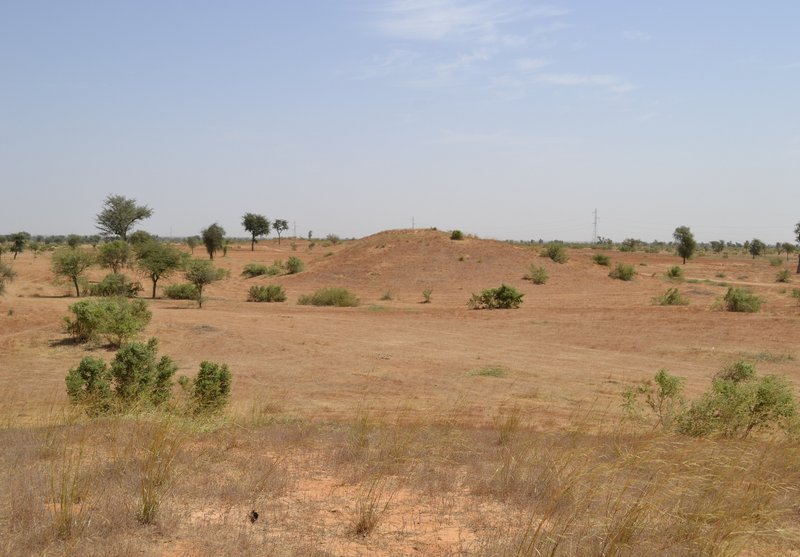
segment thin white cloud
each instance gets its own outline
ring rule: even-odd
[[[547,59],[541,58],[522,58],[516,60],[516,65],[518,69],[524,72],[533,72],[552,64],[552,61]]]
[[[646,42],[652,40],[652,34],[642,31],[628,30],[623,33],[623,36],[626,40],[638,42]]]
[[[411,67],[419,57],[418,53],[412,51],[400,49],[395,49],[385,55],[381,56],[375,56],[361,64],[361,69],[356,77],[360,79],[368,79],[378,77],[386,76]]]
[[[536,76],[538,81],[544,83],[555,85],[570,86],[593,86],[602,87],[613,92],[626,92],[636,89],[636,86],[623,79],[612,75],[604,74],[599,74],[549,73]]]

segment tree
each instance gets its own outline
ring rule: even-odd
[[[206,248],[211,260],[213,260],[215,252],[221,250],[224,245],[224,240],[225,230],[215,222],[207,228],[201,231],[202,241]]]
[[[251,251],[254,251],[254,246],[257,241],[257,236],[264,236],[268,235],[271,227],[270,221],[265,216],[251,213],[247,213],[243,216],[242,223],[244,229],[250,233],[252,237],[251,244]]]
[[[80,298],[80,292],[79,279],[85,272],[90,267],[95,263],[95,258],[92,253],[72,248],[67,248],[55,252],[52,257],[51,264],[52,270],[55,275],[64,277],[71,280],[76,290],[76,296]]]
[[[104,236],[117,236],[127,242],[127,235],[132,226],[138,221],[143,220],[152,216],[153,212],[150,208],[144,205],[139,206],[134,199],[129,199],[119,195],[109,195],[105,200],[101,212],[96,215],[96,226]]]
[[[719,241],[712,241],[710,242],[712,250],[715,253],[722,253],[725,247],[725,243],[724,239]]]
[[[6,283],[13,281],[16,275],[16,274],[11,267],[5,264],[0,262],[0,295],[3,295],[5,292]]]
[[[156,298],[156,291],[157,283],[161,277],[166,277],[181,267],[184,261],[184,254],[176,248],[168,244],[157,241],[152,241],[138,246],[136,255],[138,268],[151,279],[153,285],[152,292],[152,298]]]
[[[281,234],[282,232],[288,230],[288,224],[286,220],[280,219],[276,219],[273,224],[273,228],[278,236],[279,244],[280,246]]]
[[[748,249],[749,252],[754,260],[756,256],[759,256],[763,254],[767,246],[761,240],[757,239],[753,239],[750,243]]]
[[[73,248],[79,248],[82,239],[80,235],[74,234],[68,234],[66,241],[68,247]]]
[[[192,237],[187,237],[185,241],[188,247],[190,248],[191,254],[193,254],[194,249],[199,245],[201,240],[199,236],[190,236]]]
[[[794,244],[787,242],[782,243],[782,248],[786,255],[786,260],[788,261],[791,254],[795,252],[795,248]]]
[[[99,249],[98,258],[98,262],[102,267],[109,268],[114,274],[118,274],[121,268],[126,265],[130,257],[130,247],[124,240],[117,240],[103,244]]]
[[[194,284],[197,289],[198,294],[197,299],[199,308],[202,308],[203,298],[203,288],[207,285],[224,278],[225,273],[223,269],[216,269],[210,261],[193,259],[188,262],[185,273],[186,278],[190,283]]]
[[[15,260],[18,254],[24,251],[25,245],[30,239],[30,234],[26,232],[19,232],[9,236],[8,239],[11,243],[10,251],[14,253],[13,259]]]
[[[128,236],[128,241],[132,246],[136,246],[142,244],[152,241],[156,239],[156,237],[149,233],[143,230],[137,230]]]
[[[678,243],[676,250],[679,256],[683,257],[683,262],[685,265],[687,259],[692,257],[697,245],[693,235],[688,226],[681,226],[676,228],[673,234],[673,238]]]

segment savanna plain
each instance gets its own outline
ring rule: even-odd
[[[204,305],[161,297],[163,286],[182,281],[179,273],[158,283],[158,297],[149,300],[148,280],[141,279],[152,319],[138,339],[158,338],[160,354],[171,356],[182,374],[193,375],[202,360],[227,363],[232,375],[231,401],[225,412],[201,419],[162,409],[93,417],[67,399],[64,376],[87,355],[110,360],[115,351],[101,342],[77,345],[64,333],[63,320],[76,300],[69,284],[55,284],[48,253],[23,252],[12,262],[16,276],[0,300],[0,551],[4,555],[687,555],[800,555],[800,443],[793,428],[758,427],[743,435],[689,435],[664,426],[664,406],[625,410],[623,399],[662,369],[683,379],[682,396],[698,401],[720,372],[738,361],[752,364],[760,376],[778,375],[795,391],[800,379],[800,306],[790,283],[775,282],[776,272],[785,266],[796,283],[792,259],[782,263],[732,250],[723,254],[700,251],[685,264],[669,250],[623,252],[603,246],[570,247],[564,264],[540,256],[540,245],[517,245],[431,230],[396,230],[327,245],[296,239],[235,243],[213,263],[230,274],[206,287]],[[504,283],[525,295],[518,309],[474,310],[466,305],[472,294]],[[320,307],[296,304],[298,297],[324,287],[345,287],[360,299],[358,307]],[[751,290],[765,302],[757,313],[725,312],[720,301],[731,286]],[[246,278],[244,265],[290,258],[302,259],[302,273]],[[251,285],[281,284],[288,301],[277,303],[247,302]],[[675,287],[689,304],[661,306],[652,300]],[[608,277],[617,262],[633,266],[637,274],[630,282]],[[544,285],[523,279],[532,264],[547,271]],[[683,269],[683,277],[669,279],[665,274],[672,265]],[[106,272],[93,267],[88,280],[99,281]],[[597,265],[596,255],[608,255],[612,266]],[[149,502],[152,512],[144,522],[141,507]]]

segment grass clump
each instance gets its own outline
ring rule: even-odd
[[[359,299],[353,294],[344,288],[332,287],[317,290],[313,294],[300,296],[297,304],[304,305],[325,306],[348,307],[354,307],[359,305]]]
[[[653,304],[664,306],[687,305],[689,302],[687,298],[681,296],[677,288],[669,288],[662,295],[653,298]]]
[[[527,280],[530,280],[533,284],[541,285],[545,284],[549,279],[549,275],[547,271],[544,267],[539,267],[531,263],[528,273],[523,277]]]
[[[548,245],[541,251],[540,256],[549,258],[554,262],[562,264],[568,262],[568,257],[565,249],[563,245],[558,243],[553,243]]]
[[[783,269],[776,274],[775,281],[779,283],[787,283],[791,281],[791,275],[789,269]]]
[[[665,274],[668,279],[673,280],[680,280],[684,278],[684,271],[682,267],[676,266],[672,266],[667,269]]]
[[[730,287],[722,300],[723,306],[725,310],[733,312],[755,313],[759,311],[763,301],[760,297],[745,289],[734,287]]]
[[[249,290],[247,301],[250,302],[284,302],[287,298],[284,290],[281,285],[254,285]]]
[[[625,281],[632,281],[637,273],[634,266],[628,264],[618,263],[616,267],[610,272],[608,276],[614,279]]]
[[[74,318],[64,317],[64,330],[78,342],[87,342],[103,336],[111,345],[119,346],[139,333],[149,323],[152,316],[144,300],[129,300],[123,297],[94,300],[83,300],[71,305],[68,309],[74,314]]]
[[[472,294],[468,304],[471,309],[516,309],[521,305],[524,294],[520,293],[515,288],[501,283],[501,287],[485,289],[479,294]]]
[[[199,296],[199,292],[196,286],[191,283],[181,283],[179,284],[173,284],[164,288],[164,296],[169,299],[184,300],[196,300]]]
[[[591,260],[596,264],[602,266],[610,266],[611,259],[608,255],[602,254],[595,254]]]
[[[769,260],[771,266],[776,267],[782,266],[783,264],[783,259],[779,257],[774,257]]]
[[[470,376],[476,376],[491,377],[500,378],[505,377],[508,372],[508,369],[502,366],[487,366],[482,368],[476,369],[470,372]]]

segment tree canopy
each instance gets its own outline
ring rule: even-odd
[[[254,246],[257,241],[257,236],[265,236],[269,234],[271,227],[270,221],[265,216],[252,213],[247,213],[243,216],[242,223],[244,229],[250,233],[252,237],[251,244],[251,251],[254,251]]]
[[[685,226],[681,226],[676,228],[673,234],[673,238],[677,242],[677,246],[676,250],[679,256],[683,257],[683,262],[685,265],[687,259],[692,257],[697,245],[693,235],[689,227]]]
[[[280,246],[281,234],[283,231],[288,230],[288,221],[281,219],[276,219],[273,224],[273,228],[278,236],[278,242]]]
[[[80,249],[70,248],[57,251],[53,254],[51,262],[52,270],[55,275],[64,277],[70,279],[73,283],[76,292],[76,296],[80,297],[80,290],[79,279],[88,268],[94,264],[95,258],[91,252],[84,251]]]
[[[222,249],[224,244],[225,229],[215,223],[202,230],[201,235],[203,243],[205,246],[211,260],[214,260],[214,253]]]
[[[154,240],[137,246],[137,265],[140,270],[152,280],[152,298],[156,298],[156,289],[158,280],[169,275],[182,267],[184,260],[184,254],[176,248],[168,244]]]
[[[120,195],[110,195],[104,200],[102,211],[96,215],[96,226],[104,236],[117,236],[127,242],[127,236],[130,229],[136,222],[150,217],[153,213],[152,209],[144,205],[137,205],[135,200],[126,198]]]

